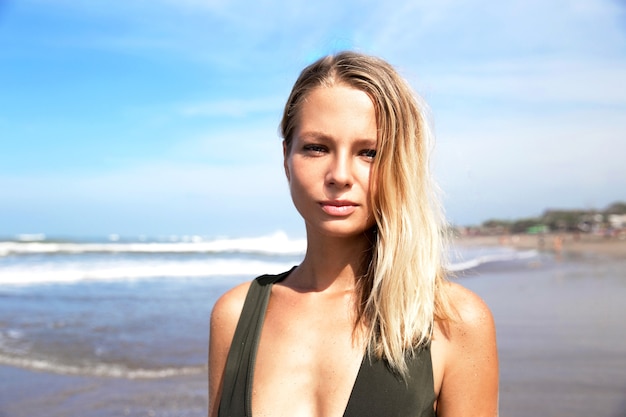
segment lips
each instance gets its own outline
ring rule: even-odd
[[[331,201],[326,201],[320,202],[320,206],[325,213],[334,216],[346,216],[354,212],[358,205],[353,202],[345,200],[333,200]]]

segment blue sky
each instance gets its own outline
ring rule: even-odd
[[[381,56],[396,66],[431,106],[437,140],[434,168],[444,193],[444,205],[452,223],[473,225],[489,218],[515,218],[540,214],[546,208],[601,208],[626,196],[626,6],[614,0],[492,1],[308,1],[138,0],[132,1],[0,0],[0,234],[98,235],[116,233],[124,235],[199,234],[214,236],[260,235],[282,229],[295,236],[304,234],[301,221],[292,207],[282,169],[281,142],[277,130],[284,101],[300,69],[321,55],[348,48]]]

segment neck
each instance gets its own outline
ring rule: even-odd
[[[298,270],[293,283],[295,287],[310,291],[323,291],[327,290],[340,291],[354,291],[357,277],[366,272],[366,262],[371,244],[366,234],[348,238],[337,238],[325,236],[317,236],[308,232],[307,237],[307,251],[304,259]]]

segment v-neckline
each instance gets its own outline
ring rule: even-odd
[[[250,364],[248,378],[246,382],[245,405],[246,416],[253,417],[252,408],[252,393],[257,354],[260,341],[260,337],[264,325],[267,308],[274,284],[282,281],[287,278],[296,267],[294,266],[291,270],[280,279],[267,285],[270,287],[267,291],[267,302],[263,310],[259,319],[260,325],[258,329],[258,333],[254,339],[254,345],[250,353]],[[368,356],[365,352],[362,357],[360,365],[351,389],[349,397],[341,417],[346,417],[346,414],[349,409],[360,377],[364,369],[365,362],[368,358]]]

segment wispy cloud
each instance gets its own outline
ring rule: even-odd
[[[486,62],[478,65],[462,66],[453,70],[429,77],[428,82],[433,86],[434,92],[449,95],[466,96],[501,99],[510,99],[544,105],[552,105],[556,102],[572,105],[577,104],[612,106],[626,106],[626,85],[623,81],[626,70],[626,60],[601,60],[587,61],[556,59],[538,60],[517,60]]]
[[[200,116],[205,117],[229,117],[240,118],[248,116],[264,115],[269,113],[274,115],[279,114],[280,110],[284,103],[284,97],[263,97],[261,98],[233,99],[215,100],[211,101],[197,102],[181,105],[179,111],[183,116],[196,117]]]
[[[225,166],[229,166],[236,170],[248,165],[263,165],[270,168],[282,166],[282,140],[278,131],[279,116],[278,111],[275,117],[245,118],[226,118],[226,122],[221,118],[207,118],[217,126],[199,129],[193,133],[178,137],[164,148],[159,159],[175,162],[180,165],[189,164],[201,164]],[[128,166],[142,161],[129,160],[123,165]],[[202,115],[197,117],[203,119]]]
[[[12,226],[27,230],[51,231],[60,229],[65,233],[80,233],[66,218],[80,217],[80,224],[91,223],[90,232],[105,233],[123,230],[133,233],[177,232],[173,225],[185,225],[187,232],[239,234],[276,231],[278,222],[293,232],[298,231],[299,221],[290,201],[281,164],[271,166],[262,163],[233,166],[202,164],[179,164],[168,161],[154,161],[111,171],[84,175],[80,177],[64,175],[23,175],[18,177],[0,176],[0,187],[3,200],[7,202],[0,210],[5,216],[17,207],[30,207],[23,211],[25,218],[15,219]],[[29,212],[41,210],[41,201],[45,201],[45,215],[34,216]],[[267,219],[259,224],[258,219]],[[42,217],[49,223],[41,222]]]
[[[12,164],[0,164],[0,193],[16,210],[55,204],[68,210],[98,210],[98,206],[115,207],[123,219],[126,206],[136,207],[127,217],[144,221],[137,213],[150,211],[169,222],[185,216],[185,206],[198,215],[213,213],[225,224],[230,211],[242,219],[291,209],[283,177],[281,147],[277,130],[285,98],[301,67],[323,54],[348,47],[380,55],[395,65],[432,104],[439,138],[437,169],[451,202],[449,210],[467,221],[477,221],[496,209],[505,216],[514,210],[538,210],[546,203],[578,204],[582,201],[610,199],[626,187],[623,109],[626,105],[626,31],[623,4],[612,0],[503,1],[469,0],[318,1],[139,0],[128,2],[56,0],[22,0],[5,6],[0,52],[7,65],[0,66],[0,76],[7,82],[0,97],[0,123],[12,142],[0,157],[5,162],[38,152],[36,174]],[[17,218],[0,207],[0,219]]]
[[[93,27],[85,26],[81,28],[82,36],[77,38],[60,34],[48,34],[48,42],[60,42],[80,46],[141,53],[144,46],[148,48],[161,48],[168,53],[177,55],[181,58],[239,71],[262,62],[270,68],[276,68],[284,64],[284,56],[307,58],[310,50],[320,47],[320,40],[329,47],[337,46],[337,37],[343,37],[348,40],[339,44],[351,44],[353,29],[343,30],[344,25],[349,25],[363,13],[363,3],[358,9],[349,3],[338,3],[328,0],[314,3],[303,1],[286,2],[278,1],[263,2],[235,1],[200,1],[195,0],[179,1],[167,0],[114,3],[98,0],[85,3],[62,0],[56,1],[53,5],[43,0],[25,0],[26,6],[36,9],[47,9],[62,20],[73,20],[78,22],[86,18],[101,23]],[[51,35],[58,39],[49,39]]]

